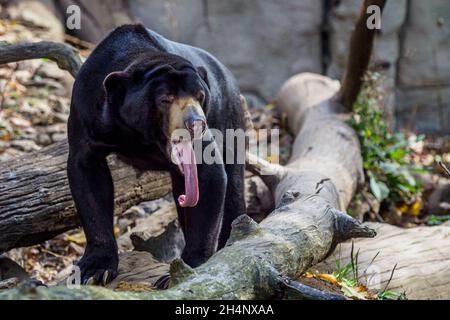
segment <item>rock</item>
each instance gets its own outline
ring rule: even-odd
[[[20,139],[23,140],[31,140],[35,142],[36,142],[37,138],[37,133],[34,127],[29,127],[21,130]]]
[[[244,94],[244,95],[246,99],[249,109],[254,109],[263,108],[267,105],[267,101],[256,95],[249,93]]]
[[[31,81],[32,75],[32,74],[29,70],[25,69],[23,70],[18,70],[14,72],[14,76],[17,81],[24,85],[25,84]]]
[[[43,133],[41,133],[37,135],[36,142],[39,145],[43,146],[47,146],[51,144],[52,144],[52,140],[49,134]]]
[[[25,85],[32,87],[41,87],[46,88],[55,92],[61,92],[65,91],[63,85],[59,82],[53,79],[49,78],[36,78]]]
[[[33,125],[48,125],[53,123],[53,112],[46,100],[37,99],[33,98],[34,99],[27,99],[22,105],[20,109],[20,113],[31,121]]]
[[[130,237],[136,251],[141,251],[150,252],[158,261],[168,263],[180,257],[185,244],[184,237],[177,218],[164,227],[164,231],[159,234],[151,234],[146,231],[139,228],[140,231],[133,230]],[[145,223],[141,226],[145,227]]]
[[[402,54],[399,66],[399,81],[400,86],[409,88],[420,87],[450,86],[450,8],[447,0],[436,0],[432,1],[410,0],[409,18],[405,28],[405,36],[402,46]],[[438,21],[444,21],[443,25]]]
[[[67,134],[65,133],[55,133],[51,135],[51,140],[52,138],[53,143],[62,141],[66,139],[67,139]]]
[[[44,127],[45,132],[49,134],[55,134],[64,133],[67,131],[67,127],[66,123],[60,123],[52,125],[51,125]]]
[[[175,204],[171,203],[158,210],[151,215],[136,221],[136,226],[124,235],[119,238],[119,243],[122,250],[127,248],[130,238],[135,250],[149,252],[159,261],[164,262],[170,262],[179,257],[184,247],[184,237],[178,222]]]
[[[250,97],[249,105],[259,106],[271,101],[282,82],[295,73],[310,71],[320,73],[325,72],[333,78],[340,79],[348,52],[348,41],[361,4],[359,0],[324,1],[304,0],[279,0],[215,1],[195,0],[149,1],[141,0],[129,1],[129,8],[125,7],[123,1],[110,1],[106,4],[98,1],[79,0],[83,4],[82,27],[76,34],[96,43],[112,28],[125,21],[140,20],[148,27],[171,39],[204,48],[210,51],[232,70],[239,82],[242,92]],[[388,118],[394,125],[394,114],[398,119],[398,129],[409,123],[423,133],[449,133],[448,120],[442,120],[450,111],[450,105],[443,102],[436,108],[436,98],[440,90],[446,91],[450,86],[450,27],[450,7],[447,0],[424,1],[420,0],[389,0],[382,19],[382,29],[377,38],[373,61],[375,65],[382,66],[381,70],[386,79],[384,86],[386,93],[384,104]],[[412,98],[428,91],[434,96],[429,103],[420,98],[420,106]],[[72,0],[59,1],[63,16],[68,5],[76,2]],[[423,109],[413,118],[411,108]],[[436,114],[442,122],[436,126]],[[432,110],[429,114],[425,114],[426,109]]]
[[[270,0],[228,1],[211,1],[195,0],[166,2],[138,0],[129,2],[131,12],[148,27],[171,39],[195,45],[210,51],[215,55],[233,71],[244,93],[251,93],[265,100],[269,100],[274,97],[282,83],[295,73],[309,71],[321,73],[321,39],[320,35],[322,10],[321,1],[309,0],[299,1],[291,0],[274,1]]]
[[[2,255],[1,257],[0,255],[0,281],[6,280],[14,278],[18,279],[18,281],[29,280],[30,278],[26,271],[19,265],[15,262],[7,257]]]
[[[423,133],[450,134],[450,22],[450,8],[446,0],[427,1],[411,0],[409,18],[405,28],[405,34],[401,50],[401,55],[399,63],[399,91],[398,95],[399,109],[397,113],[399,127],[413,128]]]
[[[422,133],[441,134],[450,134],[450,87],[434,88],[415,88],[398,90],[397,96],[398,104],[396,116],[399,127]]]
[[[0,161],[8,161],[22,156],[26,154],[26,153],[13,148],[9,148],[2,153],[0,155]]]
[[[28,120],[22,118],[16,117],[12,117],[14,118],[10,118],[9,120],[13,126],[17,127],[26,128],[31,126],[31,122]]]
[[[11,147],[19,150],[20,151],[27,152],[37,151],[41,149],[34,141],[30,140],[15,140],[11,142]]]
[[[54,96],[50,96],[49,99],[50,100],[54,101],[54,107],[53,107],[55,112],[68,115],[70,111],[70,99],[65,97]]]
[[[10,149],[10,142],[5,142],[7,141],[0,140],[0,153],[1,153],[8,149],[9,147]]]
[[[426,204],[426,210],[431,213],[435,215],[450,215],[450,184],[442,182],[438,184],[436,188],[430,196]]]
[[[60,15],[66,18],[66,11],[68,6],[74,4],[81,8],[81,21],[82,29],[68,30],[68,33],[92,43],[98,43],[103,37],[103,36],[116,26],[124,24],[131,23],[133,19],[129,16],[129,7],[135,0],[128,2],[120,0],[97,1],[85,0],[59,0],[57,2]]]
[[[118,291],[151,291],[160,286],[161,282],[167,282],[170,266],[167,264],[159,262],[148,252],[128,252],[120,254],[119,260],[118,275],[115,280],[106,287]]]
[[[170,195],[163,198],[152,201],[142,203],[136,206],[134,206],[127,210],[123,215],[127,217],[131,217],[136,216],[142,218],[146,217],[152,214],[158,210],[169,205],[173,203],[173,200],[171,195]]]
[[[8,9],[9,18],[20,21],[24,25],[36,28],[42,28],[46,30],[41,35],[44,40],[50,40],[52,41],[63,42],[64,38],[64,28],[62,24],[55,15],[55,11],[54,2],[51,0],[14,0]]]
[[[58,66],[58,65],[52,62],[45,62],[40,65],[40,66],[36,71],[35,75],[45,78],[48,78],[56,80],[60,80],[64,78],[65,71],[61,70]]]
[[[124,218],[119,217],[117,221],[117,225],[119,229],[119,233],[122,234],[124,234],[128,232],[130,227],[134,223],[130,219]]]

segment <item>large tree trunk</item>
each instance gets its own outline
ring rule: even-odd
[[[75,228],[79,225],[67,180],[66,165],[68,150],[67,142],[61,142],[43,150],[8,162],[0,163],[0,253],[14,248],[32,245],[40,243],[68,230]],[[116,213],[120,213],[132,206],[141,202],[157,199],[169,193],[171,189],[170,176],[166,173],[151,172],[142,173],[124,164],[115,157],[109,157],[109,163],[115,184],[115,203]]]
[[[359,250],[358,259],[359,278],[361,282],[365,282],[374,289],[382,290],[386,289],[396,292],[405,292],[408,299],[450,299],[450,250],[448,245],[450,233],[450,224],[434,227],[426,226],[408,229],[401,228],[387,224],[377,223],[369,223],[370,227],[375,229],[378,234],[376,241],[361,239],[355,240],[353,250],[354,256]],[[348,242],[341,245],[330,258],[315,268],[325,272],[335,271],[337,259],[343,265],[350,262],[352,243]]]

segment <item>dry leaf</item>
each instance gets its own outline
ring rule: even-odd
[[[332,275],[328,274],[318,274],[317,273],[316,278],[323,280],[324,280],[333,284],[339,284],[338,280]]]
[[[66,238],[67,241],[75,243],[75,244],[83,246],[86,245],[86,239],[85,235],[83,231],[81,231],[79,232],[71,235],[67,235]]]

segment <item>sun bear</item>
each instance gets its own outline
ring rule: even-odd
[[[227,150],[237,151],[234,145],[219,145],[211,134],[212,128],[224,134],[227,129],[244,130],[245,123],[238,86],[230,71],[215,58],[204,50],[171,41],[141,25],[124,25],[111,32],[96,48],[81,68],[74,84],[68,128],[69,147],[68,176],[71,190],[79,218],[87,239],[86,251],[78,264],[81,271],[81,283],[102,285],[107,284],[117,275],[118,261],[118,252],[113,230],[114,186],[106,158],[111,153],[117,154],[123,161],[141,170],[157,170],[170,171],[173,193],[186,243],[182,258],[189,266],[196,267],[203,263],[217,250],[225,245],[231,230],[231,223],[236,217],[245,213],[244,188],[244,163],[220,161],[208,164],[200,162],[191,142],[206,135],[211,138],[199,140],[201,149],[209,148],[215,157],[223,157]],[[181,129],[187,131],[193,141],[173,133]]]

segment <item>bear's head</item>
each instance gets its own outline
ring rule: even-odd
[[[193,148],[192,140],[201,138],[207,128],[206,115],[210,96],[207,72],[205,68],[200,66],[194,66],[188,61],[178,56],[167,54],[149,55],[137,60],[123,71],[112,72],[104,79],[105,101],[105,113],[136,134],[140,141],[149,144],[156,143],[169,160],[178,166],[181,173],[185,176],[186,188],[186,195],[181,197],[179,201],[182,206],[195,206],[198,201],[198,187],[196,161]]]

